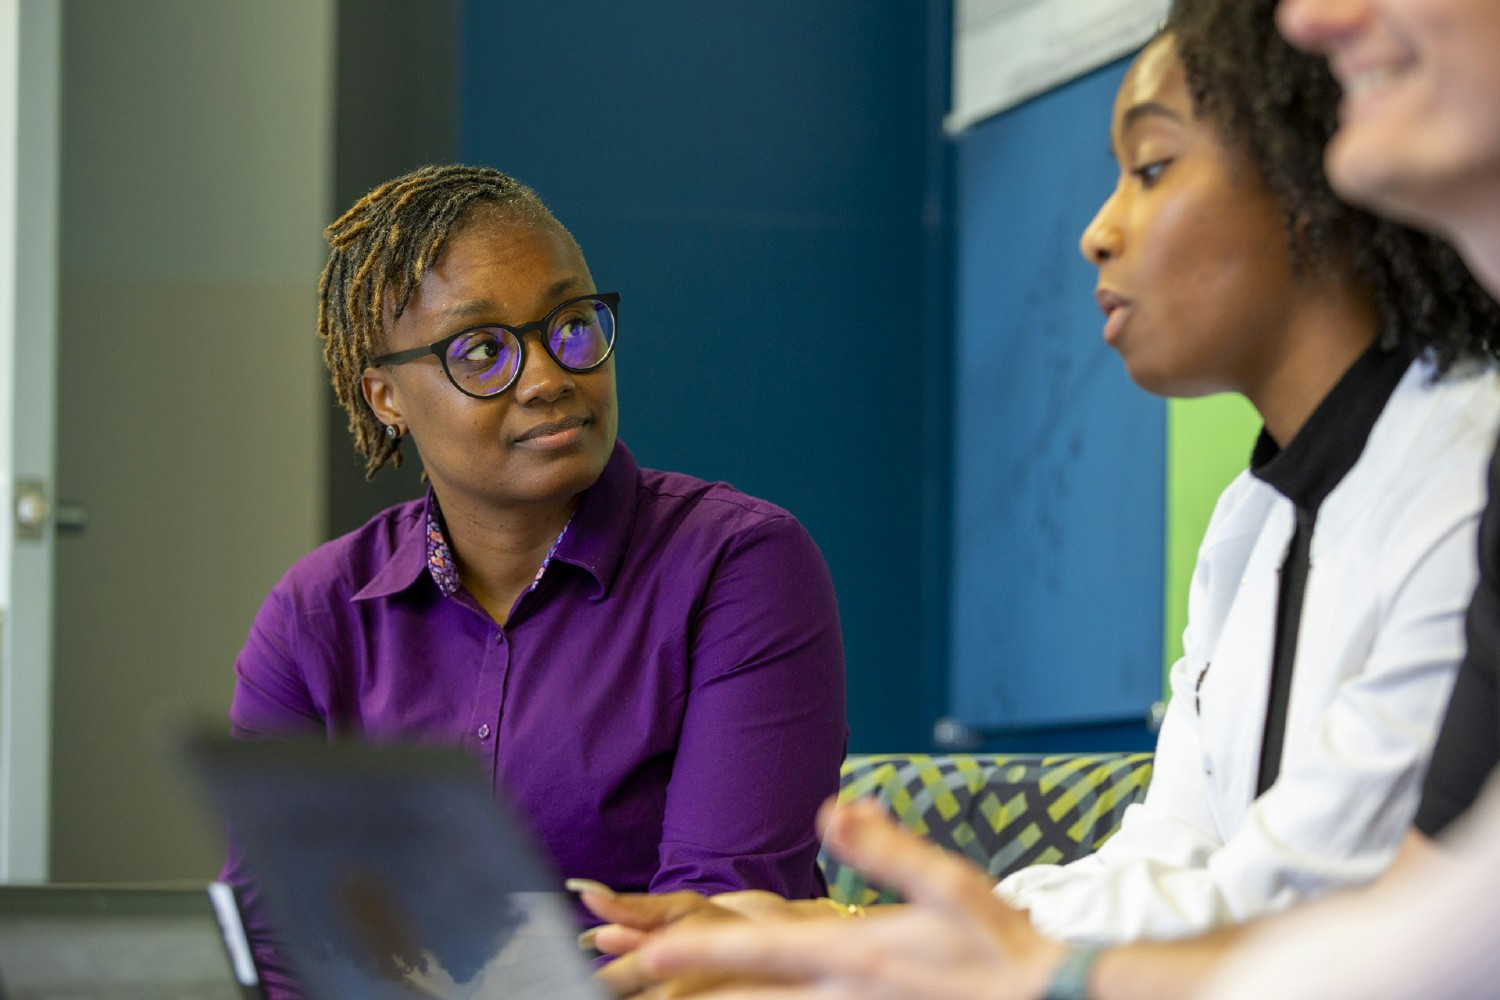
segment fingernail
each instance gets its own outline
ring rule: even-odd
[[[595,941],[601,928],[597,927],[592,927],[579,934],[577,938],[578,949],[585,950],[595,949]]]
[[[569,878],[564,883],[565,888],[569,891],[577,893],[589,893],[613,898],[616,894],[612,888],[594,880],[578,878]]]

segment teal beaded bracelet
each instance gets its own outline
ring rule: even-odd
[[[1104,949],[1098,946],[1071,947],[1051,982],[1043,1000],[1089,1000],[1088,981],[1092,967]]]

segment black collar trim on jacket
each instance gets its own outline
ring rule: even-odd
[[[1359,459],[1374,425],[1411,362],[1410,353],[1401,347],[1390,351],[1375,344],[1360,356],[1323,399],[1287,447],[1279,448],[1263,427],[1251,456],[1250,472],[1292,501],[1303,514],[1313,514]]]

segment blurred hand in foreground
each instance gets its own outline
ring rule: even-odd
[[[991,879],[979,869],[898,827],[874,802],[858,802],[842,807],[825,806],[820,819],[828,846],[842,861],[903,895],[909,905],[879,909],[862,919],[805,920],[796,914],[665,921],[631,954],[634,980],[611,985],[633,989],[646,998],[691,996],[721,1000],[836,1000],[840,998],[910,998],[914,1000],[1035,1000],[1043,996],[1067,949],[1035,932],[1026,916],[993,895]]]

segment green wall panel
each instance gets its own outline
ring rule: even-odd
[[[1169,401],[1167,413],[1166,494],[1166,558],[1163,649],[1167,669],[1182,655],[1182,633],[1185,626],[1189,584],[1198,549],[1219,494],[1246,466],[1262,421],[1247,400],[1236,394],[1223,394],[1199,399]]]

